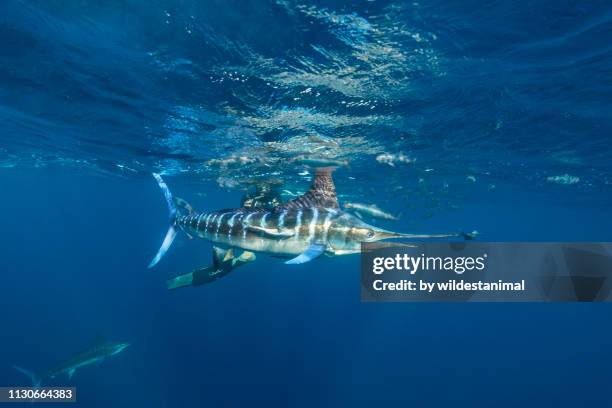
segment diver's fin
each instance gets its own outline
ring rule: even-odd
[[[77,369],[72,368],[67,371],[68,380],[72,380],[71,379],[74,374],[76,370]]]
[[[233,266],[239,266],[244,263],[253,261],[257,258],[256,257],[254,253],[249,251],[243,251],[243,253],[238,257],[233,260]]]
[[[300,264],[308,262],[316,258],[321,255],[325,252],[325,245],[313,244],[305,251],[301,254],[294,258],[290,260],[285,262],[285,264]]]
[[[155,256],[148,266],[150,268],[156,265],[168,250],[177,234],[177,231],[175,227],[177,210],[176,209],[172,195],[168,187],[159,174],[152,173],[164,195],[166,200],[169,212],[169,219],[170,225],[162,244]]]
[[[42,381],[42,377],[39,375],[30,371],[25,369],[18,366],[14,366],[15,369],[25,375],[29,377],[32,382],[33,387],[38,389],[41,385]]]
[[[254,232],[262,232],[266,235],[272,238],[277,238],[281,239],[285,238],[289,238],[295,235],[295,231],[289,229],[267,228],[259,226],[251,225],[246,225],[245,223],[246,228]]]
[[[192,286],[193,280],[193,273],[192,272],[185,274],[176,276],[166,281],[168,290],[174,290],[183,287],[188,286]]]
[[[314,207],[333,208],[339,208],[334,183],[332,177],[332,173],[335,169],[335,167],[324,167],[315,169],[315,177],[309,191],[299,197],[289,201],[276,208],[280,210],[285,209],[308,208]]]

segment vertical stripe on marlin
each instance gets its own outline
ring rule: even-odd
[[[242,221],[243,227],[243,239],[246,239],[249,225],[250,226],[249,222],[250,218],[255,214],[252,212],[245,217],[243,223]]]
[[[267,227],[266,220],[270,213],[269,212],[265,212],[260,219],[260,221],[259,226],[262,228],[266,228]],[[263,247],[264,243],[264,238],[263,240],[264,232],[260,232],[258,241],[260,246]]]
[[[236,217],[240,214],[242,214],[239,212],[235,212],[229,220],[228,223],[228,231],[227,235],[229,240],[231,241],[232,239],[232,230],[234,226],[234,221]]]
[[[245,226],[242,224],[242,220],[244,217],[244,212],[239,212],[239,215],[236,221],[236,230],[234,234],[233,233],[233,237],[237,237],[239,234],[240,228],[242,228]]]
[[[296,222],[294,232],[295,230],[295,239],[296,241],[299,240],[299,235],[302,222],[302,211],[301,209],[297,211]]]
[[[206,214],[204,213],[202,213],[198,216],[198,220],[196,228],[198,231],[202,231],[201,230],[202,217]]]
[[[284,225],[284,221],[287,211],[286,209],[280,213],[278,221],[278,229],[281,230],[283,229]]]
[[[211,231],[213,226],[214,226],[215,220],[218,214],[214,213],[213,212],[211,219],[209,220],[211,225]],[[208,220],[207,223],[207,227],[206,227],[208,230]],[[208,234],[208,231],[207,232]]]
[[[325,244],[327,241],[329,229],[331,225],[331,217],[336,213],[334,212],[333,212],[328,209],[326,209],[327,214],[324,221],[323,228],[323,236],[322,240]]]
[[[204,234],[206,235],[208,233],[208,229],[210,218],[212,217],[212,213],[210,213],[205,217],[205,221]]]
[[[308,242],[310,243],[314,237],[316,225],[318,218],[319,213],[317,208],[313,207],[312,210],[312,218],[309,225],[309,229]]]
[[[218,217],[217,222],[217,227],[215,233],[215,237],[217,237],[220,231],[222,221],[223,217],[227,214],[223,213]]]
[[[262,228],[266,228],[266,220],[269,214],[269,212],[265,212],[260,220],[260,227]]]

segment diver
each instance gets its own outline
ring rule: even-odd
[[[260,183],[256,184],[254,192],[249,192],[244,195],[241,201],[241,207],[246,208],[273,208],[282,204],[282,199],[277,187],[283,183],[276,181],[269,181],[266,183]]]
[[[214,246],[213,249],[213,265],[208,267],[195,270],[189,273],[177,276],[167,281],[168,290],[175,290],[179,288],[191,286],[197,286],[211,283],[227,275],[236,268],[256,259],[255,254],[246,250],[239,256],[235,258],[232,247],[227,250]]]

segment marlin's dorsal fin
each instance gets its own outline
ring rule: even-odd
[[[331,208],[339,208],[334,183],[332,177],[332,173],[335,169],[335,167],[324,167],[315,169],[315,177],[309,191],[299,197],[289,201],[276,208],[283,209],[310,208],[314,207]]]

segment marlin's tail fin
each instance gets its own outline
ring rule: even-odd
[[[162,244],[155,256],[148,266],[150,268],[156,265],[168,250],[177,234],[176,223],[177,210],[171,193],[168,187],[159,174],[153,173],[153,175],[162,191],[164,194],[167,204],[169,212],[169,219],[170,225]]]
[[[25,369],[18,366],[14,366],[15,369],[20,372],[29,377],[31,380],[34,388],[38,388],[40,387],[42,382],[42,378],[41,376],[37,374]]]

